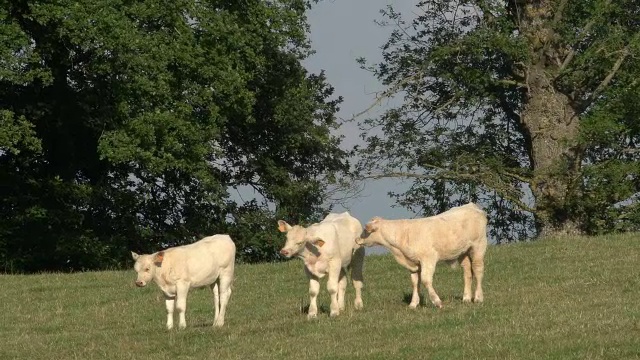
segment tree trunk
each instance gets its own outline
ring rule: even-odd
[[[571,208],[572,185],[580,168],[580,158],[577,142],[579,131],[579,119],[569,97],[554,88],[554,75],[559,71],[557,59],[562,58],[563,49],[553,42],[555,38],[551,24],[560,17],[552,18],[554,11],[552,1],[541,1],[534,5],[527,5],[525,15],[526,21],[525,34],[530,40],[531,63],[527,67],[527,100],[521,115],[521,120],[528,132],[530,143],[529,155],[533,172],[533,178],[530,185],[536,204],[536,227],[539,236],[580,233],[579,222]]]
[[[523,121],[529,132],[531,140],[530,156],[534,173],[531,189],[536,201],[536,224],[539,236],[544,236],[561,233],[566,234],[574,234],[579,232],[578,227],[573,218],[569,206],[568,197],[571,191],[572,180],[579,169],[579,162],[575,144],[579,129],[579,121],[572,108],[566,95],[555,91],[543,69],[532,69],[529,75],[529,99],[522,114]]]

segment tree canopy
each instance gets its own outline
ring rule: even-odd
[[[388,88],[382,96],[397,96],[403,102],[380,117],[361,122],[362,129],[380,128],[383,135],[362,134],[368,143],[361,151],[360,169],[369,177],[402,177],[414,180],[407,193],[394,194],[400,204],[428,216],[469,200],[481,202],[488,210],[494,238],[499,242],[537,235],[638,230],[640,222],[640,205],[637,196],[640,190],[640,110],[640,3],[632,0],[597,0],[579,1],[557,0],[431,0],[418,3],[415,18],[408,19],[390,7],[384,11],[386,24],[394,26],[395,30],[383,48],[383,62],[372,66],[361,60]]]
[[[274,220],[277,216],[300,222],[320,215],[330,187],[349,167],[346,153],[339,148],[340,139],[330,132],[339,125],[335,115],[342,98],[335,97],[323,74],[309,74],[300,63],[311,53],[305,12],[310,4],[303,0],[229,0],[191,1],[60,0],[52,1],[0,0],[0,271],[77,270],[120,266],[132,250],[145,252],[193,241],[203,235],[229,232],[237,243],[239,261],[274,260],[279,245]]]

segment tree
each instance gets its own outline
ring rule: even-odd
[[[640,2],[628,0],[595,0],[583,1],[549,0],[528,1],[520,0],[431,0],[418,3],[419,14],[410,22],[390,6],[384,13],[395,29],[383,49],[383,62],[369,67],[362,58],[362,66],[372,71],[388,88],[380,97],[398,96],[403,103],[376,119],[362,121],[363,129],[381,128],[384,135],[363,135],[367,142],[361,153],[360,169],[370,177],[404,177],[414,179],[411,188],[404,194],[395,194],[400,204],[426,214],[432,214],[468,200],[480,201],[489,209],[493,235],[501,242],[534,234],[589,233],[638,229],[639,205],[636,196],[640,190],[639,136],[640,52]]]
[[[206,234],[230,233],[238,245],[239,261],[275,260],[280,239],[275,236],[275,218],[302,221],[317,218],[323,211],[329,188],[349,167],[346,153],[339,148],[340,139],[330,132],[339,125],[334,115],[340,102],[322,74],[308,74],[300,62],[310,54],[305,13],[310,4],[305,0],[180,1],[67,0],[51,1],[1,0],[0,29],[0,187],[0,270],[14,271],[99,269],[124,265],[130,250],[145,251],[186,243]]]

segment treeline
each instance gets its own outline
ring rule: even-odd
[[[300,222],[318,218],[329,189],[348,170],[347,157],[331,130],[338,126],[335,114],[340,101],[322,74],[309,74],[300,63],[310,54],[306,17],[308,1],[158,1],[90,0],[32,1],[0,1],[0,271],[19,272],[116,268],[127,262],[130,250],[144,252],[192,241],[202,235],[229,232],[237,242],[239,261],[252,262],[276,259],[281,240],[276,237],[276,217]]]
[[[352,177],[410,179],[408,191],[392,194],[399,205],[425,217],[474,200],[488,212],[491,239],[500,243],[546,235],[640,231],[640,32],[640,1],[632,1],[423,0],[411,14],[400,14],[391,6],[383,10],[383,23],[392,24],[393,33],[382,47],[382,63],[359,62],[389,88],[376,99],[396,96],[400,104],[375,118],[360,118],[365,146],[345,152],[332,130],[341,125],[335,116],[341,100],[322,74],[308,73],[300,63],[311,54],[306,14],[314,0],[173,1],[146,0],[0,1],[0,271],[80,270],[121,267],[132,250],[143,252],[188,242],[207,234],[228,233],[237,241],[239,262],[274,261],[282,241],[274,230],[276,218],[294,223],[316,221],[328,210],[328,199]],[[349,162],[356,153],[357,165],[353,170]]]

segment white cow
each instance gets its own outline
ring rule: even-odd
[[[482,282],[484,269],[484,257],[487,246],[486,228],[487,220],[486,213],[473,202],[465,205],[453,208],[436,216],[416,219],[390,220],[375,217],[367,223],[358,243],[367,246],[378,244],[388,248],[398,263],[410,271],[413,290],[410,308],[416,308],[419,304],[419,283],[421,279],[427,289],[430,300],[438,308],[442,307],[442,303],[432,285],[436,262],[443,260],[452,263],[459,261],[464,271],[464,285],[463,302],[472,302],[472,277],[476,278],[476,289],[473,301],[483,302]]]
[[[134,269],[137,273],[136,285],[144,288],[152,279],[164,293],[167,313],[167,328],[172,330],[174,305],[179,315],[179,328],[186,328],[185,316],[187,296],[190,288],[210,286],[214,294],[215,315],[213,325],[217,327],[223,326],[226,308],[231,294],[231,289],[234,273],[236,246],[228,235],[213,235],[202,239],[192,244],[170,248],[148,255],[139,255],[132,251],[132,256],[135,261]]]
[[[309,280],[310,303],[308,313],[308,319],[317,318],[317,297],[320,288],[319,279],[328,274],[327,289],[331,297],[330,316],[337,316],[345,307],[345,293],[347,282],[346,274],[349,267],[351,268],[351,275],[356,294],[354,306],[358,310],[363,308],[361,293],[363,282],[362,270],[364,258],[364,248],[356,244],[355,240],[363,230],[359,221],[346,212],[339,214],[331,213],[323,220],[306,228],[298,225],[292,226],[282,220],[278,220],[279,230],[286,233],[286,242],[280,253],[288,258],[298,255],[304,262],[304,268]]]

